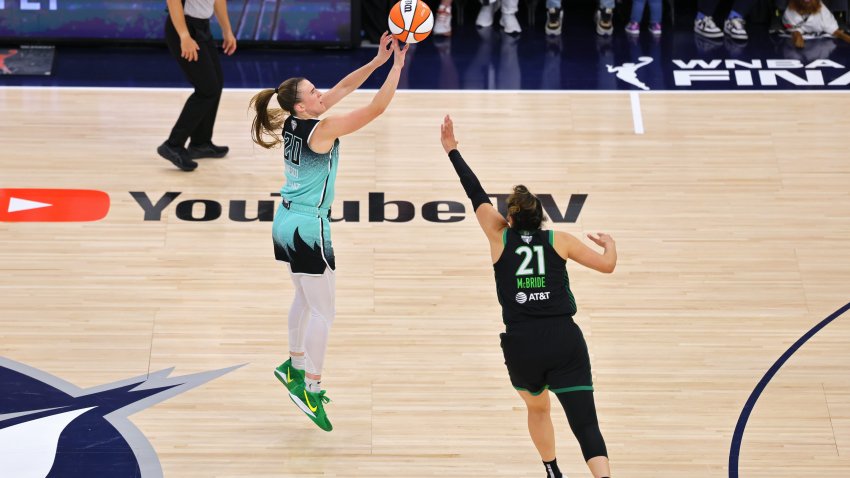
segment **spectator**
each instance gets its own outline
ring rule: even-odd
[[[627,34],[634,35],[639,35],[640,31],[640,24],[642,20],[646,4],[649,3],[650,18],[649,19],[649,30],[654,35],[661,35],[662,31],[661,21],[662,19],[662,0],[633,0],[631,14],[631,18],[625,29]]]
[[[731,38],[737,40],[744,41],[748,40],[748,35],[745,27],[746,23],[744,17],[749,11],[752,6],[754,0],[734,0],[733,7],[724,23],[724,27],[722,31],[717,27],[712,16],[715,12],[719,0],[698,0],[698,10],[694,26],[694,31],[698,34],[707,38],[718,38],[722,37],[724,33]]]
[[[597,34],[604,36],[610,36],[613,31],[613,12],[615,0],[600,0],[599,7],[595,14],[594,18]],[[562,6],[562,0],[546,0],[547,16],[545,31],[547,35],[561,35],[563,15]]]
[[[477,16],[476,23],[477,27],[489,27],[493,25],[495,11],[501,8],[502,12],[500,20],[500,24],[506,34],[518,34],[522,30],[516,17],[518,9],[518,0],[482,0],[482,6]]]
[[[437,36],[451,36],[451,29],[452,7],[453,0],[441,0],[436,12],[435,22],[433,30],[433,34]]]
[[[613,0],[600,0],[600,4],[598,9],[595,14],[596,31],[598,35],[605,36],[610,36],[613,32],[613,12],[615,1]]]
[[[388,30],[388,16],[390,9],[393,4],[392,0],[361,0],[361,21],[362,39],[369,45],[373,45],[378,48],[382,34]]]
[[[793,45],[801,50],[805,44],[804,38],[815,38],[821,36],[829,35],[850,43],[850,36],[841,29],[832,13],[820,0],[790,0],[783,16],[783,24],[786,30],[791,34]]]

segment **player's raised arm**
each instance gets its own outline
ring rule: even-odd
[[[342,115],[328,117],[319,123],[310,141],[310,147],[316,151],[327,151],[336,139],[356,131],[365,126],[385,111],[395,94],[409,45],[405,45],[402,49],[394,38],[390,40],[394,57],[394,62],[384,83],[368,105]]]
[[[370,62],[349,74],[323,95],[322,100],[326,108],[329,109],[351,93],[359,88],[374,71],[385,63],[393,53],[391,45],[392,36],[388,32],[384,32],[380,40],[379,47],[375,56]]]
[[[491,242],[500,242],[502,230],[509,225],[504,217],[494,208],[487,194],[476,176],[464,160],[457,148],[458,142],[455,137],[451,118],[447,114],[441,126],[441,142],[451,161],[465,191],[471,201],[480,226]]]

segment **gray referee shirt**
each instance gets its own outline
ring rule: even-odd
[[[214,0],[185,0],[184,9],[184,15],[200,19],[208,19],[214,14]]]

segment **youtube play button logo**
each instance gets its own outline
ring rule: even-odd
[[[62,189],[0,189],[0,222],[84,222],[97,221],[104,218],[109,211],[110,201],[108,194],[102,191],[92,190]]]

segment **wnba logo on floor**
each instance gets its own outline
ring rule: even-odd
[[[640,56],[637,62],[627,62],[617,66],[607,65],[606,66],[608,72],[614,74],[620,80],[633,85],[643,90],[649,90],[650,88],[637,78],[637,70],[649,64],[653,61],[653,58],[648,56]]]
[[[142,433],[129,421],[128,416],[208,382],[240,367],[241,365],[188,375],[169,377],[173,368],[152,372],[144,375],[86,389],[80,388],[38,369],[0,357],[0,387],[3,391],[3,413],[0,417],[0,477],[33,477],[60,476],[64,478],[88,478],[98,476],[123,477],[163,477],[162,469],[154,450]]]
[[[676,86],[692,86],[697,83],[704,84],[712,83],[722,87],[730,85],[741,87],[763,86],[840,87],[850,85],[850,73],[845,66],[828,59],[820,59],[805,63],[797,59],[753,59],[748,61],[732,59],[715,59],[711,60],[695,59],[688,60],[674,59],[673,78]]]
[[[664,70],[672,72],[674,87],[708,87],[715,86],[719,89],[728,89],[732,87],[817,87],[845,87],[850,85],[850,73],[844,65],[828,59],[818,59],[805,63],[801,59],[753,59],[749,60],[731,59],[714,59],[710,60],[698,59],[671,59],[672,67],[665,66]],[[654,61],[651,57],[643,56],[634,62],[627,62],[620,65],[605,65],[608,73],[613,74],[621,81],[643,90],[650,90],[649,86],[640,79],[639,72]],[[664,89],[667,85],[652,82],[652,87]]]

